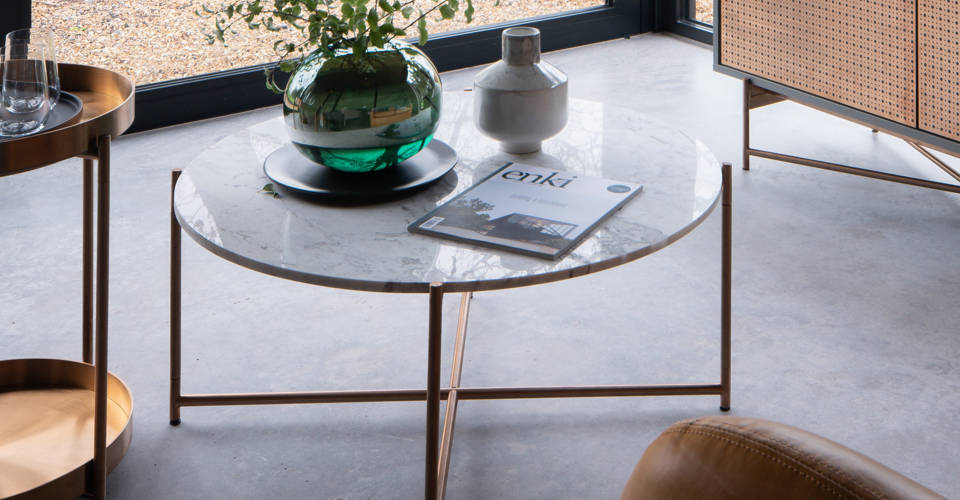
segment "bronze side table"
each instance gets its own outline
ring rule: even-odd
[[[82,248],[82,362],[57,359],[13,359],[0,361],[0,453],[0,499],[72,499],[85,493],[104,500],[107,473],[119,464],[129,446],[132,434],[132,401],[130,391],[121,380],[107,370],[108,340],[109,202],[110,140],[121,134],[132,124],[134,117],[134,86],[127,78],[108,70],[81,65],[59,64],[61,87],[82,99],[82,111],[76,119],[56,128],[33,135],[0,141],[0,177],[25,172],[78,156],[83,159]],[[94,161],[98,169],[94,177]]]

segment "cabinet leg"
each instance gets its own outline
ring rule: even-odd
[[[171,208],[170,271],[170,375],[169,424],[175,426],[180,424],[180,408],[179,404],[181,393],[180,379],[181,371],[181,228],[175,216],[173,197],[177,181],[181,173],[181,169],[176,169],[172,171],[171,194]]]
[[[106,483],[107,461],[106,448],[108,349],[108,293],[109,263],[109,226],[110,196],[109,192],[110,172],[110,135],[97,137],[98,161],[97,182],[98,186],[97,199],[96,291],[95,344],[96,357],[95,362],[95,409],[93,477],[92,486],[94,497],[98,500],[104,500],[106,496]]]
[[[443,286],[438,283],[431,283],[429,294],[428,365],[426,403],[427,414],[426,419],[425,489],[425,500],[437,500],[438,496],[439,435],[440,377],[440,364],[441,350]]]
[[[730,163],[723,163],[722,168],[722,227],[721,272],[721,384],[722,390],[720,407],[722,411],[730,411],[731,380],[731,315],[732,221],[732,182],[731,175],[732,167]]]
[[[748,78],[743,84],[742,109],[742,170],[750,170],[750,156],[749,152],[750,146],[750,118],[751,90],[752,84]]]
[[[93,284],[94,274],[94,208],[93,204],[94,194],[94,179],[93,160],[85,157],[83,164],[82,213],[82,361],[88,363],[93,364],[93,330],[94,326],[93,299],[94,288]]]

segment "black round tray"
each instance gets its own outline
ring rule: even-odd
[[[57,104],[52,110],[43,126],[27,134],[13,137],[0,137],[0,141],[12,140],[30,136],[36,134],[46,132],[59,127],[73,123],[79,118],[83,108],[82,100],[78,97],[70,93],[61,90]]]
[[[457,152],[443,141],[434,138],[421,152],[397,165],[379,171],[364,173],[351,173],[340,171],[312,161],[301,155],[292,144],[288,144],[268,155],[264,162],[264,173],[276,184],[301,193],[305,193],[319,198],[340,201],[371,201],[391,197],[406,191],[424,187],[440,178],[454,167],[458,160]]]

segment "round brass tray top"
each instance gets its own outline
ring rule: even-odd
[[[19,500],[57,498],[75,498],[84,493],[87,466],[92,464],[94,449],[94,366],[86,363],[55,359],[15,359],[0,361],[0,478],[0,499]],[[117,466],[129,447],[132,435],[132,395],[124,382],[111,373],[107,383],[107,471]]]
[[[134,85],[128,79],[117,73],[101,68],[71,64],[59,64],[58,68],[62,89],[82,99],[83,105],[79,120],[75,123],[37,134],[0,142],[0,176],[18,173],[41,167],[69,158],[94,152],[97,137],[102,135],[119,136],[132,124],[134,117]]]

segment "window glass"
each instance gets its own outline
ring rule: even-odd
[[[273,42],[285,34],[298,34],[296,30],[288,29],[275,33],[264,30],[250,31],[242,24],[237,27],[237,34],[227,37],[227,45],[206,43],[204,35],[212,25],[212,19],[200,19],[195,13],[205,2],[194,0],[34,0],[33,5],[33,26],[50,28],[56,34],[59,61],[105,67],[126,75],[138,85],[244,67],[274,61]],[[474,0],[476,12],[472,25],[466,24],[462,17],[463,6],[456,20],[441,21],[438,14],[429,15],[428,28],[431,34],[602,5],[605,0],[499,0]],[[206,4],[212,7],[219,4],[221,0],[208,0]],[[431,0],[415,0],[419,4],[432,4]],[[413,37],[417,31],[411,28],[408,32]]]
[[[693,18],[696,21],[711,25],[713,24],[713,0],[694,0],[695,4],[695,12]]]

